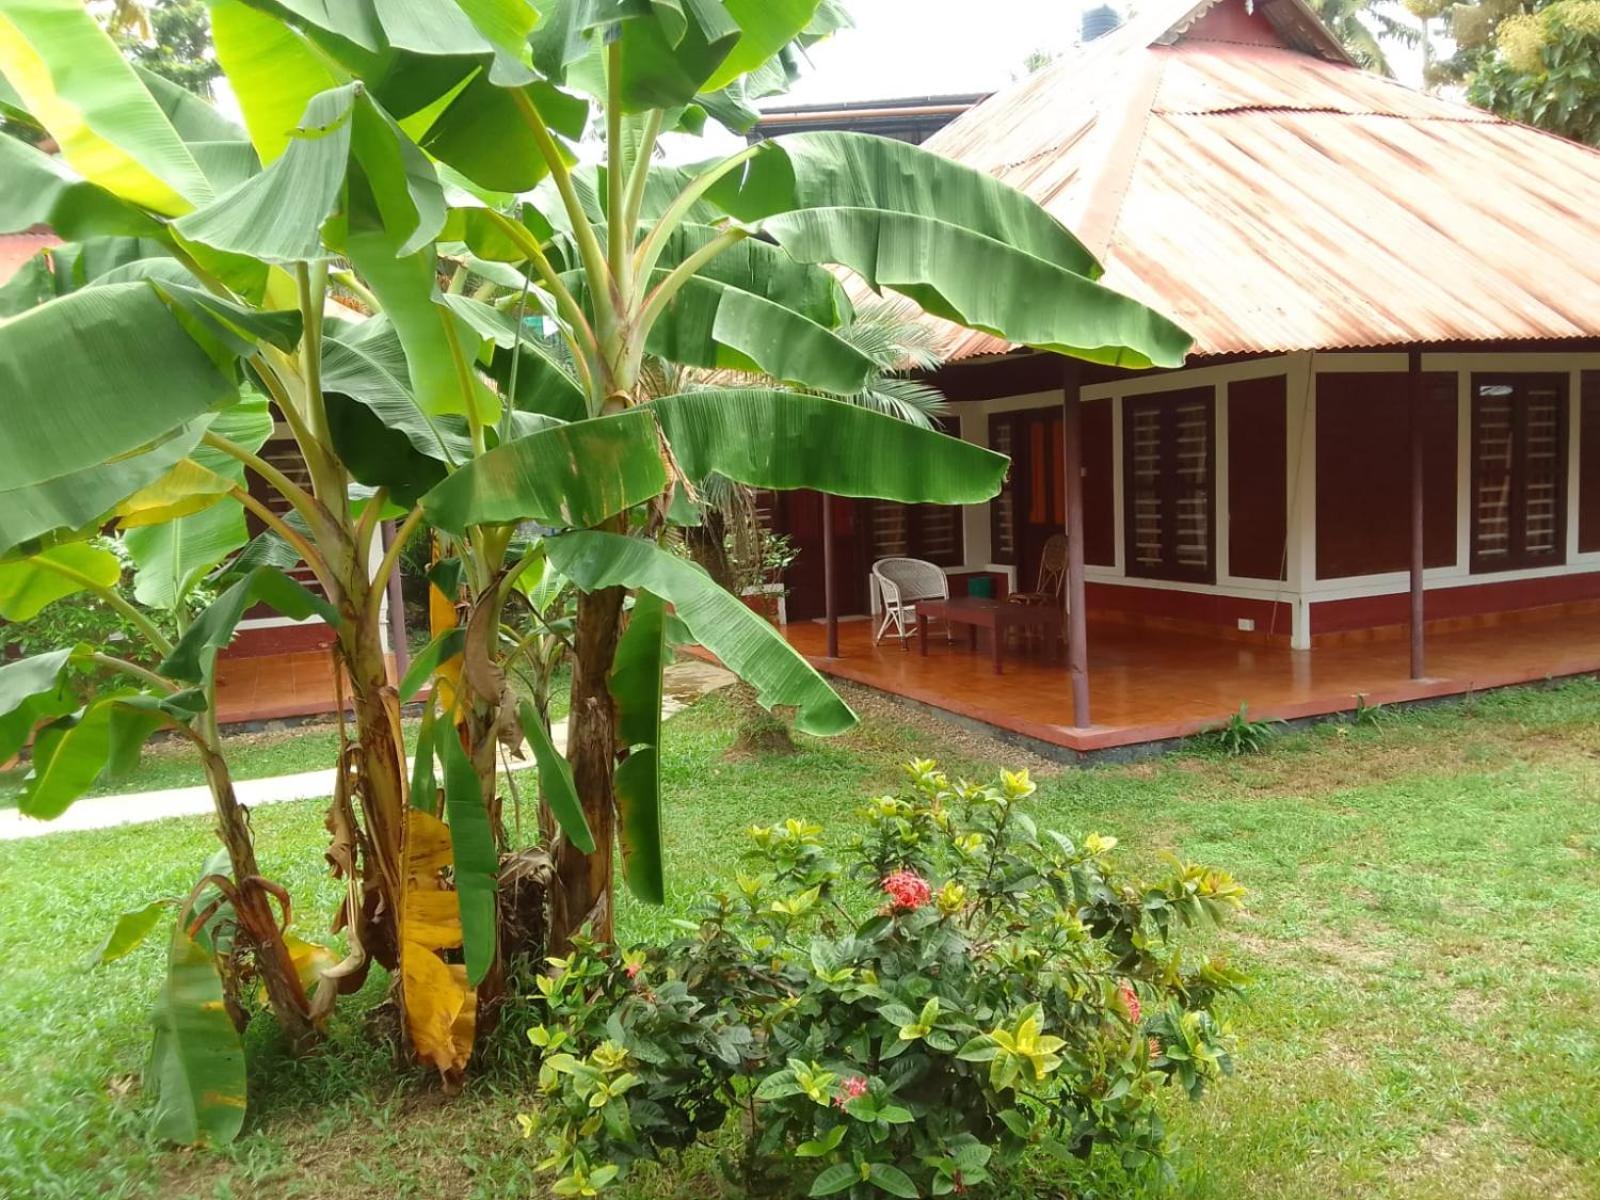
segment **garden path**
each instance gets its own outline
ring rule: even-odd
[[[61,816],[48,822],[23,816],[16,808],[0,810],[0,842],[61,833],[148,822],[172,817],[200,815],[212,812],[210,789],[202,785],[92,798],[78,801]],[[246,807],[331,796],[334,784],[333,768],[265,778],[235,781],[235,795]],[[664,680],[663,718],[672,716],[706,694],[735,682],[734,674],[719,666],[694,659],[668,665]],[[567,724],[565,718],[552,724],[552,739],[559,750],[565,751]],[[509,762],[509,769],[519,771],[534,765],[531,752],[524,744],[522,756]]]

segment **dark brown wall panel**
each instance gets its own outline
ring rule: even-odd
[[[1109,399],[1082,403],[1080,411],[1083,446],[1084,554],[1086,564],[1115,566],[1115,502],[1112,425],[1112,404]]]
[[[1578,545],[1580,552],[1600,551],[1600,372],[1584,372],[1581,377],[1581,402],[1579,468],[1577,481],[1579,514]]]
[[[1285,578],[1287,518],[1286,419],[1286,378],[1279,376],[1228,384],[1228,485],[1229,575],[1253,579],[1278,580]]]
[[[1407,376],[1403,373],[1320,374],[1316,378],[1316,555],[1319,580],[1404,570],[1409,566],[1409,430],[1407,416]],[[1454,374],[1427,374],[1424,379],[1425,492],[1424,525],[1425,562],[1429,567],[1453,564],[1456,551],[1457,389]]]

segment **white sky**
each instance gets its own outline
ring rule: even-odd
[[[930,94],[996,90],[1024,74],[1024,59],[1034,50],[1059,52],[1075,46],[1082,12],[1097,5],[1098,0],[846,0],[854,25],[810,49],[811,68],[778,104],[894,98]],[[1420,83],[1421,53],[1387,43],[1385,48],[1400,79],[1414,85]],[[1396,2],[1384,6],[1406,21],[1412,20]],[[1112,0],[1112,6],[1126,16],[1134,5]]]

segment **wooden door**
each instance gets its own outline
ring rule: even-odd
[[[779,492],[780,518],[778,526],[790,536],[796,556],[785,572],[784,581],[788,589],[786,604],[788,618],[792,621],[822,618],[826,612],[823,562],[822,495],[813,491]],[[866,548],[859,518],[859,505],[853,500],[834,496],[831,506],[834,526],[837,607],[841,616],[865,613],[868,607]]]

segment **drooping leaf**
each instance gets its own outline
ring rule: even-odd
[[[179,220],[174,227],[185,239],[220,250],[282,263],[310,261],[324,256],[320,230],[334,210],[348,165],[353,112],[361,90],[356,83],[321,92],[311,99],[288,147],[268,168],[222,196],[212,204]]]
[[[712,581],[701,568],[642,539],[584,529],[547,540],[549,560],[578,586],[588,590],[611,586],[646,589],[670,603],[695,640],[719,657],[728,668],[754,687],[763,706],[792,706],[797,709],[796,726],[804,732],[825,736],[842,732],[853,725],[856,717],[813,668],[768,623]]]
[[[833,328],[849,318],[853,309],[835,273],[815,264],[797,262],[775,245],[758,238],[744,238],[724,250],[699,269],[698,276],[745,291],[779,304],[819,325]],[[657,268],[670,268],[677,265],[718,236],[720,231],[707,225],[688,223],[678,226],[663,242]],[[687,178],[675,181],[681,188]]]
[[[162,110],[93,16],[76,0],[8,0],[0,10],[0,70],[30,114],[51,133],[69,164],[85,179],[130,202],[163,215],[178,215],[212,199],[211,186]]]
[[[122,504],[120,512],[136,504],[132,514],[138,525],[125,533],[124,543],[137,566],[134,594],[140,604],[169,611],[178,607],[201,579],[219,563],[249,540],[242,503],[223,494],[228,488],[244,485],[243,464],[208,445],[197,447],[186,462],[201,478],[185,478],[190,496],[213,501],[198,511],[184,514],[182,502],[172,503],[158,484]],[[255,453],[270,436],[274,425],[264,396],[250,396],[214,418],[211,430]],[[172,518],[156,525],[149,522],[164,515]],[[142,494],[146,503],[137,506]]]
[[[784,381],[846,396],[860,391],[878,368],[872,359],[828,329],[780,303],[704,278],[692,278],[676,293],[649,332],[648,350],[669,361],[692,366],[761,372]]]
[[[169,679],[200,684],[210,678],[218,652],[229,643],[238,624],[250,607],[257,603],[264,603],[283,615],[299,621],[318,614],[331,626],[339,623],[338,613],[329,603],[275,568],[264,566],[253,568],[219,596],[189,627],[160,666],[159,671]]]
[[[636,7],[637,17],[620,23],[621,99],[624,112],[635,112],[655,108],[669,108],[688,103],[712,78],[742,36],[739,27],[721,3],[645,4]]]
[[[606,518],[662,493],[667,483],[653,418],[644,409],[632,409],[620,414],[559,425],[510,442],[471,461],[428,493],[421,502],[428,521],[436,527],[459,535],[468,525],[508,523],[532,518],[550,526],[584,527],[598,524]]]
[[[583,853],[590,854],[595,851],[595,843],[577,794],[570,765],[553,744],[549,732],[530,701],[523,700],[518,709],[519,721],[525,738],[534,752],[542,795],[563,834]]]
[[[911,298],[928,312],[1024,345],[1123,368],[1176,367],[1183,364],[1193,339],[1165,317],[1092,280],[940,218],[858,208],[798,210],[769,218],[761,227],[798,261],[838,264],[854,269],[874,288],[889,287]]]
[[[33,764],[18,800],[18,809],[23,815],[40,820],[51,820],[59,816],[79,798],[86,794],[105,769],[111,753],[112,723],[120,693],[112,692],[94,701],[78,712],[58,719],[38,729],[33,746]]]
[[[454,879],[459,899],[463,947],[468,983],[474,987],[484,979],[496,958],[496,892],[498,872],[498,856],[482,789],[476,772],[453,727],[445,727],[435,739],[439,749],[454,868]]]
[[[0,563],[0,618],[11,621],[28,621],[57,600],[76,594],[90,587],[114,588],[121,577],[121,565],[115,554],[102,546],[82,542],[63,544],[18,561]]]
[[[667,655],[664,606],[659,596],[643,589],[637,594],[628,624],[620,639],[608,686],[618,705],[617,738],[629,751],[615,773],[619,841],[622,849],[624,878],[635,895],[647,903],[660,904],[665,900],[659,753],[663,691],[662,677]]]
[[[404,703],[415,697],[441,663],[445,662],[461,654],[466,632],[458,626],[448,629],[432,639],[425,648],[415,655],[398,687],[399,698]]]
[[[146,1086],[155,1096],[155,1132],[162,1138],[184,1145],[206,1144],[221,1145],[232,1141],[242,1126],[246,1107],[247,1087],[243,1049],[225,1007],[221,982],[211,955],[184,929],[182,921],[175,925],[169,950],[168,969],[153,1012],[155,1034],[146,1074]]]
[[[742,171],[734,172],[714,184],[707,196],[726,212],[750,222],[799,210],[862,209],[935,218],[1081,276],[1098,277],[1100,266],[1069,230],[1020,191],[986,173],[902,141],[843,131],[816,131],[786,135],[762,142]]]
[[[72,711],[78,702],[62,677],[75,649],[68,647],[0,665],[0,762],[9,761],[23,745],[38,724]]]
[[[203,419],[181,427],[178,433],[149,450],[73,472],[42,483],[15,488],[0,489],[0,554],[9,553],[21,544],[60,531],[98,529],[115,505],[132,493],[168,474],[194,448],[204,429]]]
[[[105,938],[88,959],[89,966],[102,966],[123,958],[144,942],[173,904],[171,900],[163,899],[154,901],[142,907],[121,914]]]
[[[454,949],[463,943],[459,893],[446,885],[440,873],[453,865],[451,833],[441,820],[415,808],[406,816],[405,865],[400,918],[402,988],[408,1031],[419,1060],[432,1064],[446,1077],[458,1076],[471,1054],[475,1022],[475,993],[468,983],[465,966],[444,963],[437,951]]]
[[[837,495],[889,499],[910,503],[975,504],[997,495],[1009,460],[987,449],[856,405],[820,397],[755,389],[688,392],[655,400],[644,406],[655,412],[679,465],[690,479],[699,480],[714,472],[750,486],[775,489],[811,488]]]
[[[147,283],[132,282],[83,289],[0,323],[0,395],[7,397],[6,434],[0,441],[0,491],[41,483],[94,467],[157,441],[206,411],[233,400],[237,388],[185,330]]]

